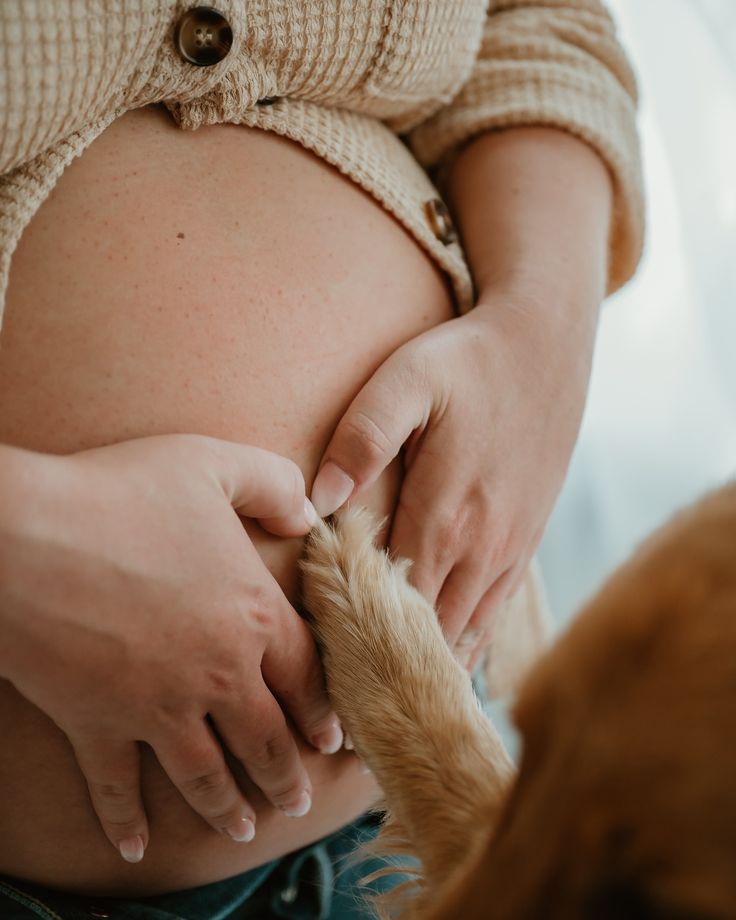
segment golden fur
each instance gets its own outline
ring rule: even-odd
[[[348,511],[332,529],[323,524],[312,533],[305,563],[305,602],[322,648],[330,695],[359,752],[381,784],[397,835],[422,862],[422,880],[417,895],[402,905],[402,916],[434,920],[735,920],[736,904],[736,487],[734,483],[682,513],[652,538],[620,569],[525,681],[515,713],[523,738],[522,762],[516,783],[502,744],[476,704],[468,676],[448,652],[431,607],[406,583],[406,564],[395,564],[371,545],[375,529],[365,512]]]
[[[499,802],[512,774],[512,765],[498,736],[478,705],[467,672],[458,664],[446,645],[434,610],[406,580],[407,563],[394,563],[372,544],[378,526],[367,512],[353,509],[339,518],[335,530],[323,524],[311,533],[305,562],[303,594],[320,644],[331,698],[357,752],[374,774],[385,795],[391,814],[390,836],[395,849],[403,839],[406,851],[421,859],[425,890],[412,904],[417,910],[434,891],[428,880],[443,879],[449,870],[462,866],[485,841],[488,824],[477,821],[480,806]]]

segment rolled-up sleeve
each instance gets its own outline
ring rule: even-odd
[[[640,259],[644,230],[644,211],[639,142],[636,124],[637,84],[629,62],[618,40],[614,24],[604,5],[596,0],[490,0],[481,46],[473,73],[450,104],[413,129],[406,139],[415,156],[428,171],[443,174],[462,145],[484,131],[526,125],[555,127],[570,132],[590,145],[607,164],[614,183],[614,209],[610,236],[609,293],[630,279]]]

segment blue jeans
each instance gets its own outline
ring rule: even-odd
[[[274,917],[295,920],[367,920],[374,916],[366,901],[366,894],[383,892],[404,879],[399,874],[364,885],[360,882],[372,872],[387,865],[387,861],[373,857],[357,860],[354,855],[357,848],[375,838],[379,828],[378,817],[369,814],[325,839],[256,869],[214,884],[156,897],[132,899],[82,897],[60,893],[0,875],[0,919],[5,920],[161,920],[269,920]]]

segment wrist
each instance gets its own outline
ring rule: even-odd
[[[23,599],[29,586],[38,582],[38,571],[34,569],[34,544],[38,546],[38,537],[49,532],[48,517],[50,511],[64,492],[59,476],[62,465],[62,458],[0,444],[0,629],[4,639],[0,646],[0,676],[12,679],[13,664],[18,658],[18,643],[27,606]]]
[[[32,529],[36,520],[62,491],[60,477],[64,461],[63,457],[40,453],[7,445],[0,444],[0,562],[4,556],[4,551],[12,542],[13,535]]]
[[[484,320],[548,339],[556,340],[560,347],[593,347],[600,311],[600,299],[577,291],[556,291],[535,279],[530,281],[522,278],[495,285],[487,285],[480,291],[473,313]]]
[[[484,288],[479,297],[476,306],[468,316],[473,316],[494,340],[500,340],[504,348],[515,355],[514,363],[554,388],[586,391],[591,371],[599,313],[598,304],[579,300],[554,299],[529,288],[504,285]]]

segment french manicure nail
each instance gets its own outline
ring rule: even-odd
[[[343,743],[343,733],[339,722],[334,721],[329,728],[313,737],[312,742],[314,747],[318,749],[321,753],[327,755],[336,753],[341,747]]]
[[[282,809],[285,814],[290,817],[301,817],[305,815],[310,811],[312,803],[311,796],[309,792],[305,790],[294,804],[290,806],[282,806]]]
[[[225,833],[233,840],[237,842],[249,842],[253,840],[255,835],[255,827],[253,821],[247,817],[243,817],[237,822],[223,829]]]
[[[304,509],[307,522],[311,527],[315,527],[318,523],[320,519],[311,501],[307,498],[304,499]]]
[[[328,461],[319,472],[314,483],[312,491],[312,501],[318,514],[324,518],[333,513],[344,504],[353,492],[355,484],[353,480],[333,462]]]
[[[134,837],[127,838],[119,842],[118,847],[122,857],[126,861],[130,863],[137,863],[142,860],[144,853],[144,845],[142,837],[139,834]]]
[[[344,748],[349,751],[354,751],[354,743],[352,738],[349,733],[345,732],[344,737]]]

